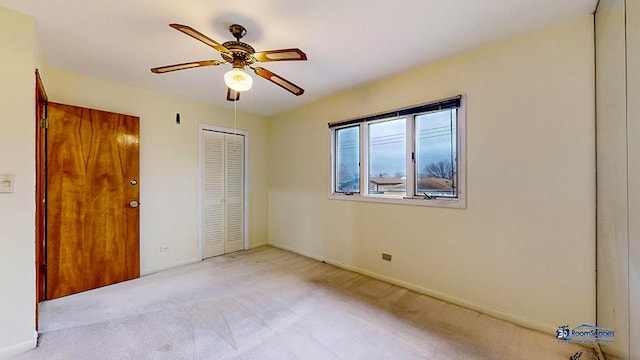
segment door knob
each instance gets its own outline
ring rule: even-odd
[[[137,208],[140,204],[140,203],[134,200],[133,200],[129,202],[129,206],[132,208]]]

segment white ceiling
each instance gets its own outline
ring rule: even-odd
[[[152,74],[149,69],[153,67],[198,60],[221,59],[215,50],[169,27],[169,22],[188,25],[221,43],[232,39],[227,27],[234,22],[246,26],[248,33],[243,40],[253,46],[256,51],[298,47],[306,52],[309,61],[266,63],[260,65],[306,89],[305,93],[298,97],[261,78],[254,76],[254,88],[248,93],[243,93],[237,109],[261,115],[271,115],[297,107],[336,93],[441,59],[591,13],[595,10],[597,0],[325,0],[241,0],[234,1],[196,0],[0,0],[0,5],[33,16],[41,43],[45,62],[48,66],[203,101],[218,106],[233,107],[233,103],[227,102],[223,76],[230,66],[206,67],[163,74]]]

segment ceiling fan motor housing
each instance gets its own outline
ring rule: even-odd
[[[229,25],[229,30],[236,40],[234,41],[228,41],[222,44],[226,48],[231,52],[227,53],[221,53],[222,58],[226,61],[232,64],[233,68],[242,68],[255,62],[255,61],[251,55],[255,53],[255,49],[251,46],[239,40],[246,35],[247,31],[242,25],[236,24]]]
[[[229,41],[222,44],[222,45],[229,50],[229,53],[221,53],[222,58],[233,65],[233,67],[241,67],[252,64],[256,61],[252,56],[255,52],[253,47],[245,43],[238,41]]]

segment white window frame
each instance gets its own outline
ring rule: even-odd
[[[330,148],[329,175],[329,199],[334,200],[359,201],[365,202],[422,206],[450,208],[466,208],[466,113],[465,98],[463,95],[460,100],[460,107],[456,108],[456,131],[457,179],[457,198],[438,197],[430,199],[415,194],[415,160],[410,154],[415,153],[416,139],[415,130],[415,120],[417,116],[430,113],[426,112],[416,113],[395,117],[391,116],[381,119],[354,124],[353,123],[329,128]],[[368,124],[393,120],[406,117],[406,162],[406,196],[402,197],[385,195],[369,194],[369,153]],[[336,130],[359,125],[360,136],[359,143],[360,164],[359,169],[360,193],[344,193],[335,191]]]

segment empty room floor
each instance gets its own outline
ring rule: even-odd
[[[270,246],[229,254],[147,276],[135,280],[41,303],[39,347],[15,358],[21,360],[34,359],[308,359],[567,359],[578,351],[586,352],[580,359],[592,359],[588,349],[574,344],[558,344],[553,336],[530,330],[390,284]]]

